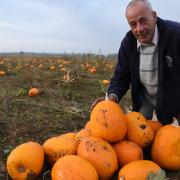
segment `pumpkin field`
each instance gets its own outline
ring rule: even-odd
[[[27,142],[32,141],[42,145],[44,149],[49,145],[47,140],[62,135],[67,135],[67,138],[71,138],[86,126],[90,119],[90,109],[91,105],[96,98],[104,97],[114,70],[117,59],[113,56],[108,56],[89,54],[78,54],[59,56],[61,55],[31,55],[17,54],[15,55],[4,55],[0,57],[0,180],[12,180],[6,166],[7,158],[16,147]],[[56,156],[52,158],[50,154],[49,160],[46,158],[40,173],[37,178],[39,180],[51,180],[51,165],[55,163]],[[130,91],[123,98],[120,103],[121,108],[123,113],[127,113],[131,108],[131,102]],[[129,149],[135,148],[138,154],[139,159],[143,158],[142,149],[151,141],[149,140],[136,148],[134,143],[128,143]],[[167,179],[180,179],[180,169],[166,171]],[[93,143],[88,145],[92,148],[94,143],[100,142],[104,149],[108,148],[108,153],[110,153],[112,148],[107,141],[96,139],[90,139]],[[93,166],[90,173],[89,170],[90,164],[82,160],[83,167],[87,167],[83,172],[94,174],[95,180],[97,176]],[[108,166],[107,173],[113,166],[116,170],[116,174],[112,175],[111,179],[117,179],[117,167],[113,163],[107,162]],[[80,161],[76,156],[68,157],[64,159],[64,165],[69,161],[73,162]],[[85,152],[83,150],[88,142],[80,143],[82,147],[79,151],[83,158]],[[134,129],[131,134],[126,134],[129,139],[136,137]],[[138,115],[128,114],[129,119]],[[125,136],[125,131],[124,134],[121,133],[121,141]],[[114,149],[118,151],[118,145],[114,145]],[[103,174],[100,179],[108,178]],[[112,142],[118,141],[113,139],[107,139]],[[98,134],[99,128],[93,131]],[[159,165],[154,168],[159,170]],[[112,103],[113,109],[117,109]],[[142,139],[136,139],[142,143]],[[18,170],[23,171],[22,166]],[[151,179],[158,179],[156,176]],[[176,148],[180,148],[178,143]],[[29,177],[30,180],[35,177]],[[142,129],[146,128],[143,125]],[[146,153],[149,152],[147,148]],[[83,168],[79,166],[79,169]],[[108,154],[107,157],[111,156]]]
[[[32,140],[42,143],[48,138],[68,132],[77,131],[82,128],[89,119],[91,102],[92,103],[97,97],[104,96],[107,86],[108,85],[103,85],[102,80],[106,79],[109,80],[114,68],[115,60],[101,56],[87,55],[74,55],[69,57],[49,56],[31,56],[18,55],[14,56],[4,56],[0,57],[0,71],[5,73],[0,74],[0,155],[0,179],[7,179],[7,175],[5,167],[5,162],[8,154],[14,147],[24,142]],[[39,88],[39,94],[35,97],[30,97],[28,94],[29,89],[33,88],[34,87]]]

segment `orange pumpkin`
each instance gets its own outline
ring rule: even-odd
[[[100,138],[92,136],[86,138],[83,138],[78,147],[77,154],[83,158],[87,160],[94,166],[98,173],[100,177],[100,179],[110,179],[114,173],[115,173],[118,168],[118,162],[116,153],[112,146],[106,141]]]
[[[57,68],[56,67],[55,65],[51,65],[50,68],[51,71],[53,71]]]
[[[85,138],[91,136],[91,131],[88,129],[84,128],[82,129],[76,133],[75,138],[79,143],[83,138]]]
[[[59,69],[61,70],[60,71],[66,72],[67,70],[67,69],[63,67]]]
[[[157,112],[153,111],[153,116],[151,120],[147,120],[148,125],[151,127],[154,133],[154,137],[157,133],[163,126],[161,123],[160,121],[159,123],[157,116],[156,117],[156,113]]]
[[[31,88],[28,93],[29,96],[32,97],[37,96],[39,93],[39,89],[37,88]]]
[[[119,142],[118,142],[114,144],[113,143],[113,148],[114,148],[117,154],[119,166],[123,166],[133,161],[139,160],[143,160],[143,152],[141,147],[135,143],[130,141],[124,140]]]
[[[90,131],[90,121],[91,120],[87,121],[85,125],[85,129],[89,129]]]
[[[40,69],[44,69],[44,65],[43,64],[39,64],[38,68]]]
[[[103,85],[107,86],[108,84],[109,86],[110,81],[108,80],[104,80],[102,81]]]
[[[27,142],[18,146],[14,149],[12,151],[9,155],[7,159],[7,170],[12,179],[26,180],[27,179],[36,179],[37,177],[40,173],[43,167],[44,161],[44,154],[42,146],[35,142]]]
[[[179,170],[180,168],[180,126],[178,125],[173,125],[169,124],[171,125],[166,125],[161,128],[158,132],[156,136],[151,150],[151,154],[153,161],[159,164],[162,168],[170,170]]]
[[[93,74],[95,74],[97,71],[96,67],[92,67],[88,70]]]
[[[111,143],[114,142],[120,141],[121,140],[125,137],[127,130],[127,123],[125,115],[120,106],[116,103],[112,101],[108,100],[104,100],[100,102],[93,108],[93,109],[90,115],[90,121],[88,126],[89,126],[92,135],[95,136],[102,138]]]
[[[126,180],[146,180],[147,177],[150,172],[152,172],[156,173],[161,169],[157,164],[152,161],[148,160],[137,160],[139,161],[134,161],[132,162],[127,164],[121,168],[118,174],[118,179],[124,178]]]
[[[5,76],[6,74],[6,72],[1,70],[0,72],[0,76]]]
[[[154,136],[156,136],[157,132],[164,126],[161,124],[162,123],[157,120],[156,121],[152,120],[147,120],[148,125],[151,127],[154,133]]]
[[[128,125],[127,136],[128,140],[129,140],[136,143],[137,144],[142,147],[145,147],[149,145],[153,142],[154,138],[154,133],[152,129],[148,124],[146,119],[145,118],[141,113],[132,111],[133,112],[129,112],[126,114]]]
[[[59,159],[54,165],[52,169],[51,174],[52,180],[61,180],[59,179],[74,180],[98,180],[98,176],[97,172],[93,166],[92,164],[91,164],[86,160],[85,159],[75,155],[68,155]]]
[[[49,139],[44,142],[43,147],[46,157],[47,155],[48,162],[52,165],[60,158],[66,155],[72,155],[76,154],[77,150],[78,143],[75,138],[76,133],[67,133],[56,137],[53,137]]]

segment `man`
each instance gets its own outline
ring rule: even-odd
[[[151,119],[153,110],[155,109],[158,119],[164,124],[169,124],[175,116],[177,117],[180,112],[180,24],[176,22],[164,20],[157,17],[156,12],[152,10],[151,4],[146,0],[132,0],[128,5],[126,9],[126,17],[131,29],[126,35],[122,41],[120,46],[116,68],[108,89],[108,94],[109,100],[119,102],[131,86],[133,109],[133,111],[140,111],[147,119]],[[92,109],[98,102],[102,99],[97,99],[92,105]]]

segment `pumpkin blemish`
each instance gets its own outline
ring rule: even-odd
[[[18,172],[23,173],[25,172],[26,168],[22,165],[21,165],[17,168],[18,170]]]
[[[147,126],[143,124],[141,125],[140,126],[141,129],[145,129],[146,127]]]

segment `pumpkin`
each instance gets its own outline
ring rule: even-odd
[[[37,88],[31,88],[28,93],[29,96],[32,97],[37,96],[39,93],[39,89]]]
[[[91,120],[87,121],[84,128],[87,129],[91,130],[90,129],[90,121]]]
[[[164,126],[157,132],[153,145],[152,144],[151,154],[153,161],[160,165],[163,168],[169,170],[179,170],[180,168],[180,125],[170,124]]]
[[[39,64],[38,68],[40,69],[44,69],[44,65],[43,64]]]
[[[154,133],[152,129],[148,124],[146,119],[145,118],[141,113],[133,111],[131,111],[126,114],[128,125],[127,135],[127,139],[131,141],[136,143],[137,144],[142,147],[145,147],[149,145],[153,142],[154,138]]]
[[[85,138],[80,142],[80,143],[77,150],[77,155],[87,160],[94,166],[98,173],[100,177],[100,179],[110,179],[114,173],[115,173],[118,168],[118,162],[116,153],[112,146],[106,141],[100,138],[92,136]]]
[[[154,133],[154,136],[156,136],[157,132],[163,127],[162,123],[157,120],[156,121],[152,120],[147,120],[148,125],[151,127]]]
[[[118,159],[119,166],[121,167],[133,161],[139,160],[143,160],[143,151],[141,147],[135,143],[130,141],[124,140],[119,142],[118,142],[114,144],[113,143],[113,148],[115,149]]]
[[[35,142],[27,142],[18,146],[14,149],[12,150],[7,159],[7,163],[6,164],[8,173],[12,179],[26,180],[27,179],[36,179],[37,177],[40,173],[43,167],[44,161],[44,154],[43,149],[41,145]]]
[[[67,69],[63,67],[59,69],[61,70],[59,71],[66,72],[67,70]]]
[[[77,134],[73,133],[66,133],[59,136],[53,137],[49,139],[48,139],[44,142],[43,147],[44,151],[49,163],[52,165],[60,158],[67,155],[72,155],[76,154],[77,151],[78,141],[76,141],[75,136]]]
[[[161,169],[155,162],[148,160],[138,160],[127,164],[120,169],[118,175],[118,179],[132,180],[146,180],[147,177],[150,172],[152,172],[156,173]]]
[[[104,80],[102,81],[103,85],[107,86],[108,84],[109,86],[110,81],[108,80]]]
[[[123,139],[124,139],[125,136],[127,131],[127,123],[125,115],[120,106],[116,103],[110,100],[103,100],[96,105],[91,112],[90,117],[90,121],[88,127],[90,128],[91,132],[92,135],[95,136],[102,138],[111,143],[119,141]]]
[[[88,180],[98,180],[98,175],[96,170],[93,166],[92,164],[91,164],[86,160],[78,156],[74,155],[68,155],[58,159],[58,160],[54,165],[51,172],[51,176],[52,180],[58,180],[62,179],[67,180]]]
[[[53,71],[57,68],[56,67],[55,65],[51,65],[50,68],[51,71]]]
[[[0,76],[5,76],[6,74],[6,72],[1,70],[0,72]]]
[[[160,128],[161,129],[163,127],[162,123],[158,121],[155,111],[153,111],[153,115],[152,120],[147,120],[148,125],[151,127],[154,133],[154,137],[156,135]]]
[[[75,137],[78,142],[79,142],[84,138],[91,136],[91,131],[88,129],[84,128],[82,129],[76,133]]]
[[[89,67],[89,72],[92,72],[90,73],[95,74],[97,71],[96,67],[91,67],[90,69]]]

